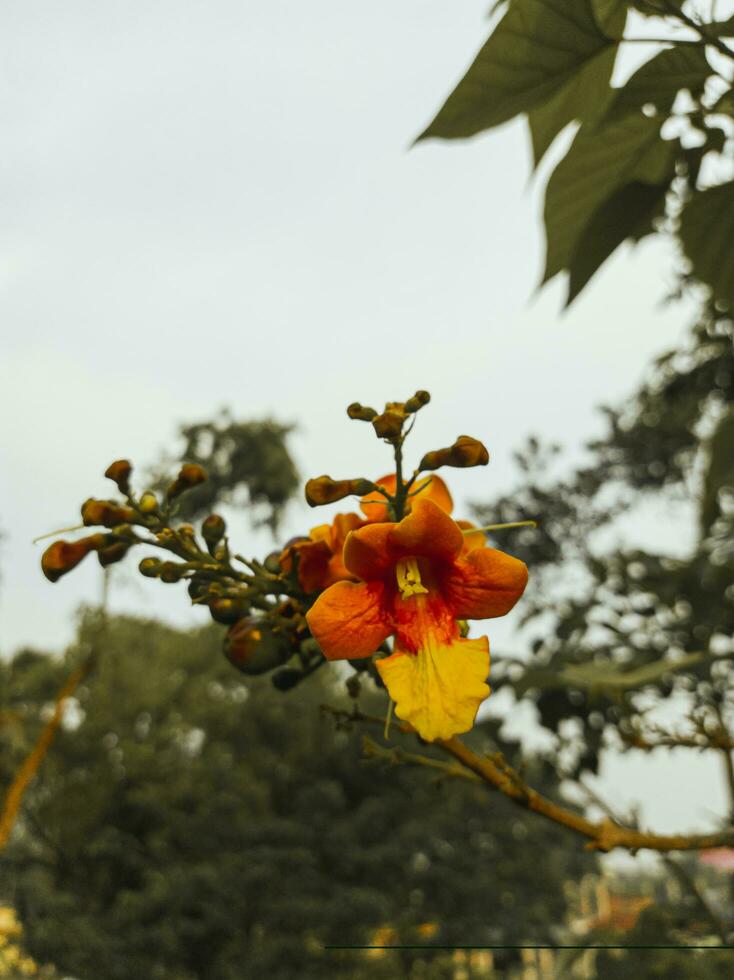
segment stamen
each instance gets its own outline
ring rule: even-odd
[[[422,583],[418,563],[416,558],[412,557],[398,560],[396,567],[396,574],[398,586],[400,590],[402,598],[406,599],[414,595],[427,594],[428,590]]]

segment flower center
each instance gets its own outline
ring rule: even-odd
[[[401,598],[406,599],[414,595],[427,594],[428,590],[422,583],[418,563],[415,557],[399,559],[396,565],[396,574],[398,586],[401,593]]]

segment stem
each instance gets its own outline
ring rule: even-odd
[[[610,817],[596,823],[575,812],[555,803],[527,785],[521,776],[498,755],[492,758],[478,755],[456,737],[446,740],[436,740],[435,746],[451,756],[489,785],[501,792],[519,806],[537,813],[549,820],[588,838],[586,849],[607,852],[619,847],[635,852],[645,848],[658,851],[683,851],[734,845],[734,826],[711,834],[677,834],[665,835],[645,832],[622,825]],[[356,709],[350,713],[331,708],[326,708],[332,715],[345,721],[362,721],[383,726],[385,719],[363,714]],[[414,732],[410,725],[403,723],[395,727],[404,732]]]
[[[405,487],[403,486],[402,465],[402,453],[403,437],[401,436],[394,445],[394,452],[396,467],[396,489],[394,503],[396,521],[401,521],[404,515],[405,495]]]
[[[55,531],[45,533],[32,539],[32,543],[35,544],[40,541],[53,537],[59,534],[66,533],[83,529],[88,525],[79,524],[77,525],[71,526],[55,530]]]
[[[537,522],[533,520],[522,521],[496,524],[481,527],[465,529],[462,530],[462,534],[466,535],[477,532],[484,532],[502,529],[514,528],[527,526],[537,528],[538,526]]]

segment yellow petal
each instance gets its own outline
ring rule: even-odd
[[[376,666],[395,706],[395,714],[413,727],[424,740],[446,739],[472,729],[479,705],[491,692],[485,681],[489,672],[489,643],[486,637],[475,639],[458,639],[448,644],[438,643],[430,634],[416,654],[398,652],[376,661]]]

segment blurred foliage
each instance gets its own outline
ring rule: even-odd
[[[424,771],[361,762],[356,732],[337,730],[330,718],[320,718],[319,703],[346,704],[337,671],[322,671],[300,685],[297,696],[282,695],[268,681],[236,674],[221,656],[221,628],[214,625],[185,634],[149,620],[111,617],[97,668],[78,693],[67,721],[28,796],[14,838],[1,859],[0,892],[18,908],[29,954],[81,980],[128,980],[132,976],[185,980],[239,980],[243,977],[365,977],[391,979],[423,966],[420,977],[451,977],[453,968],[445,956],[409,951],[381,956],[323,951],[323,943],[370,943],[379,929],[392,928],[388,942],[449,944],[553,940],[565,914],[563,880],[596,867],[596,859],[557,828],[481,787],[456,780],[436,782]],[[0,726],[2,778],[5,785],[39,728],[60,681],[87,652],[100,625],[94,612],[84,614],[77,639],[61,661],[29,650],[0,665],[4,708],[23,723]],[[359,706],[383,712],[384,697],[365,682]],[[491,723],[474,733],[474,745],[489,750],[497,727]],[[529,772],[542,788],[552,770],[545,764]],[[510,759],[518,747],[502,743]]]
[[[553,477],[559,450],[532,439],[517,457],[521,478],[517,490],[474,508],[481,523],[536,517],[540,522],[540,531],[520,530],[512,537],[511,550],[534,570],[524,604],[523,622],[532,638],[530,658],[493,657],[494,688],[509,686],[534,700],[542,726],[558,735],[572,727],[576,749],[573,761],[557,755],[559,769],[572,776],[597,769],[603,743],[624,747],[645,724],[645,711],[678,694],[704,748],[708,737],[722,728],[732,707],[731,687],[734,622],[734,470],[734,429],[731,412],[734,401],[734,324],[710,306],[694,329],[688,346],[659,358],[645,384],[618,412],[607,409],[608,435],[588,446],[589,461],[564,479]],[[671,539],[671,551],[610,544],[610,539],[620,539],[619,522],[640,507],[667,507],[692,541]]]
[[[284,507],[299,487],[299,476],[285,443],[294,426],[282,424],[270,419],[255,421],[236,421],[225,409],[218,419],[182,426],[179,433],[185,444],[177,460],[204,466],[209,480],[189,491],[179,502],[178,516],[187,521],[193,521],[208,514],[218,504],[229,504],[246,507],[251,514],[265,513],[259,523],[276,530]],[[152,488],[163,493],[171,480],[167,474],[173,464],[167,457],[155,469]]]
[[[463,77],[420,138],[464,139],[520,116],[527,116],[536,167],[558,135],[573,123],[578,127],[571,145],[550,176],[545,195],[546,264],[543,283],[566,271],[569,284],[567,303],[571,302],[619,245],[664,229],[676,235],[694,276],[709,287],[714,298],[731,308],[734,303],[734,180],[721,180],[730,173],[732,120],[734,105],[730,80],[734,51],[725,39],[734,37],[734,18],[717,22],[712,4],[658,0],[511,0],[493,5],[494,23],[490,36]],[[628,52],[646,37],[665,43],[621,85],[611,83],[621,46]]]

